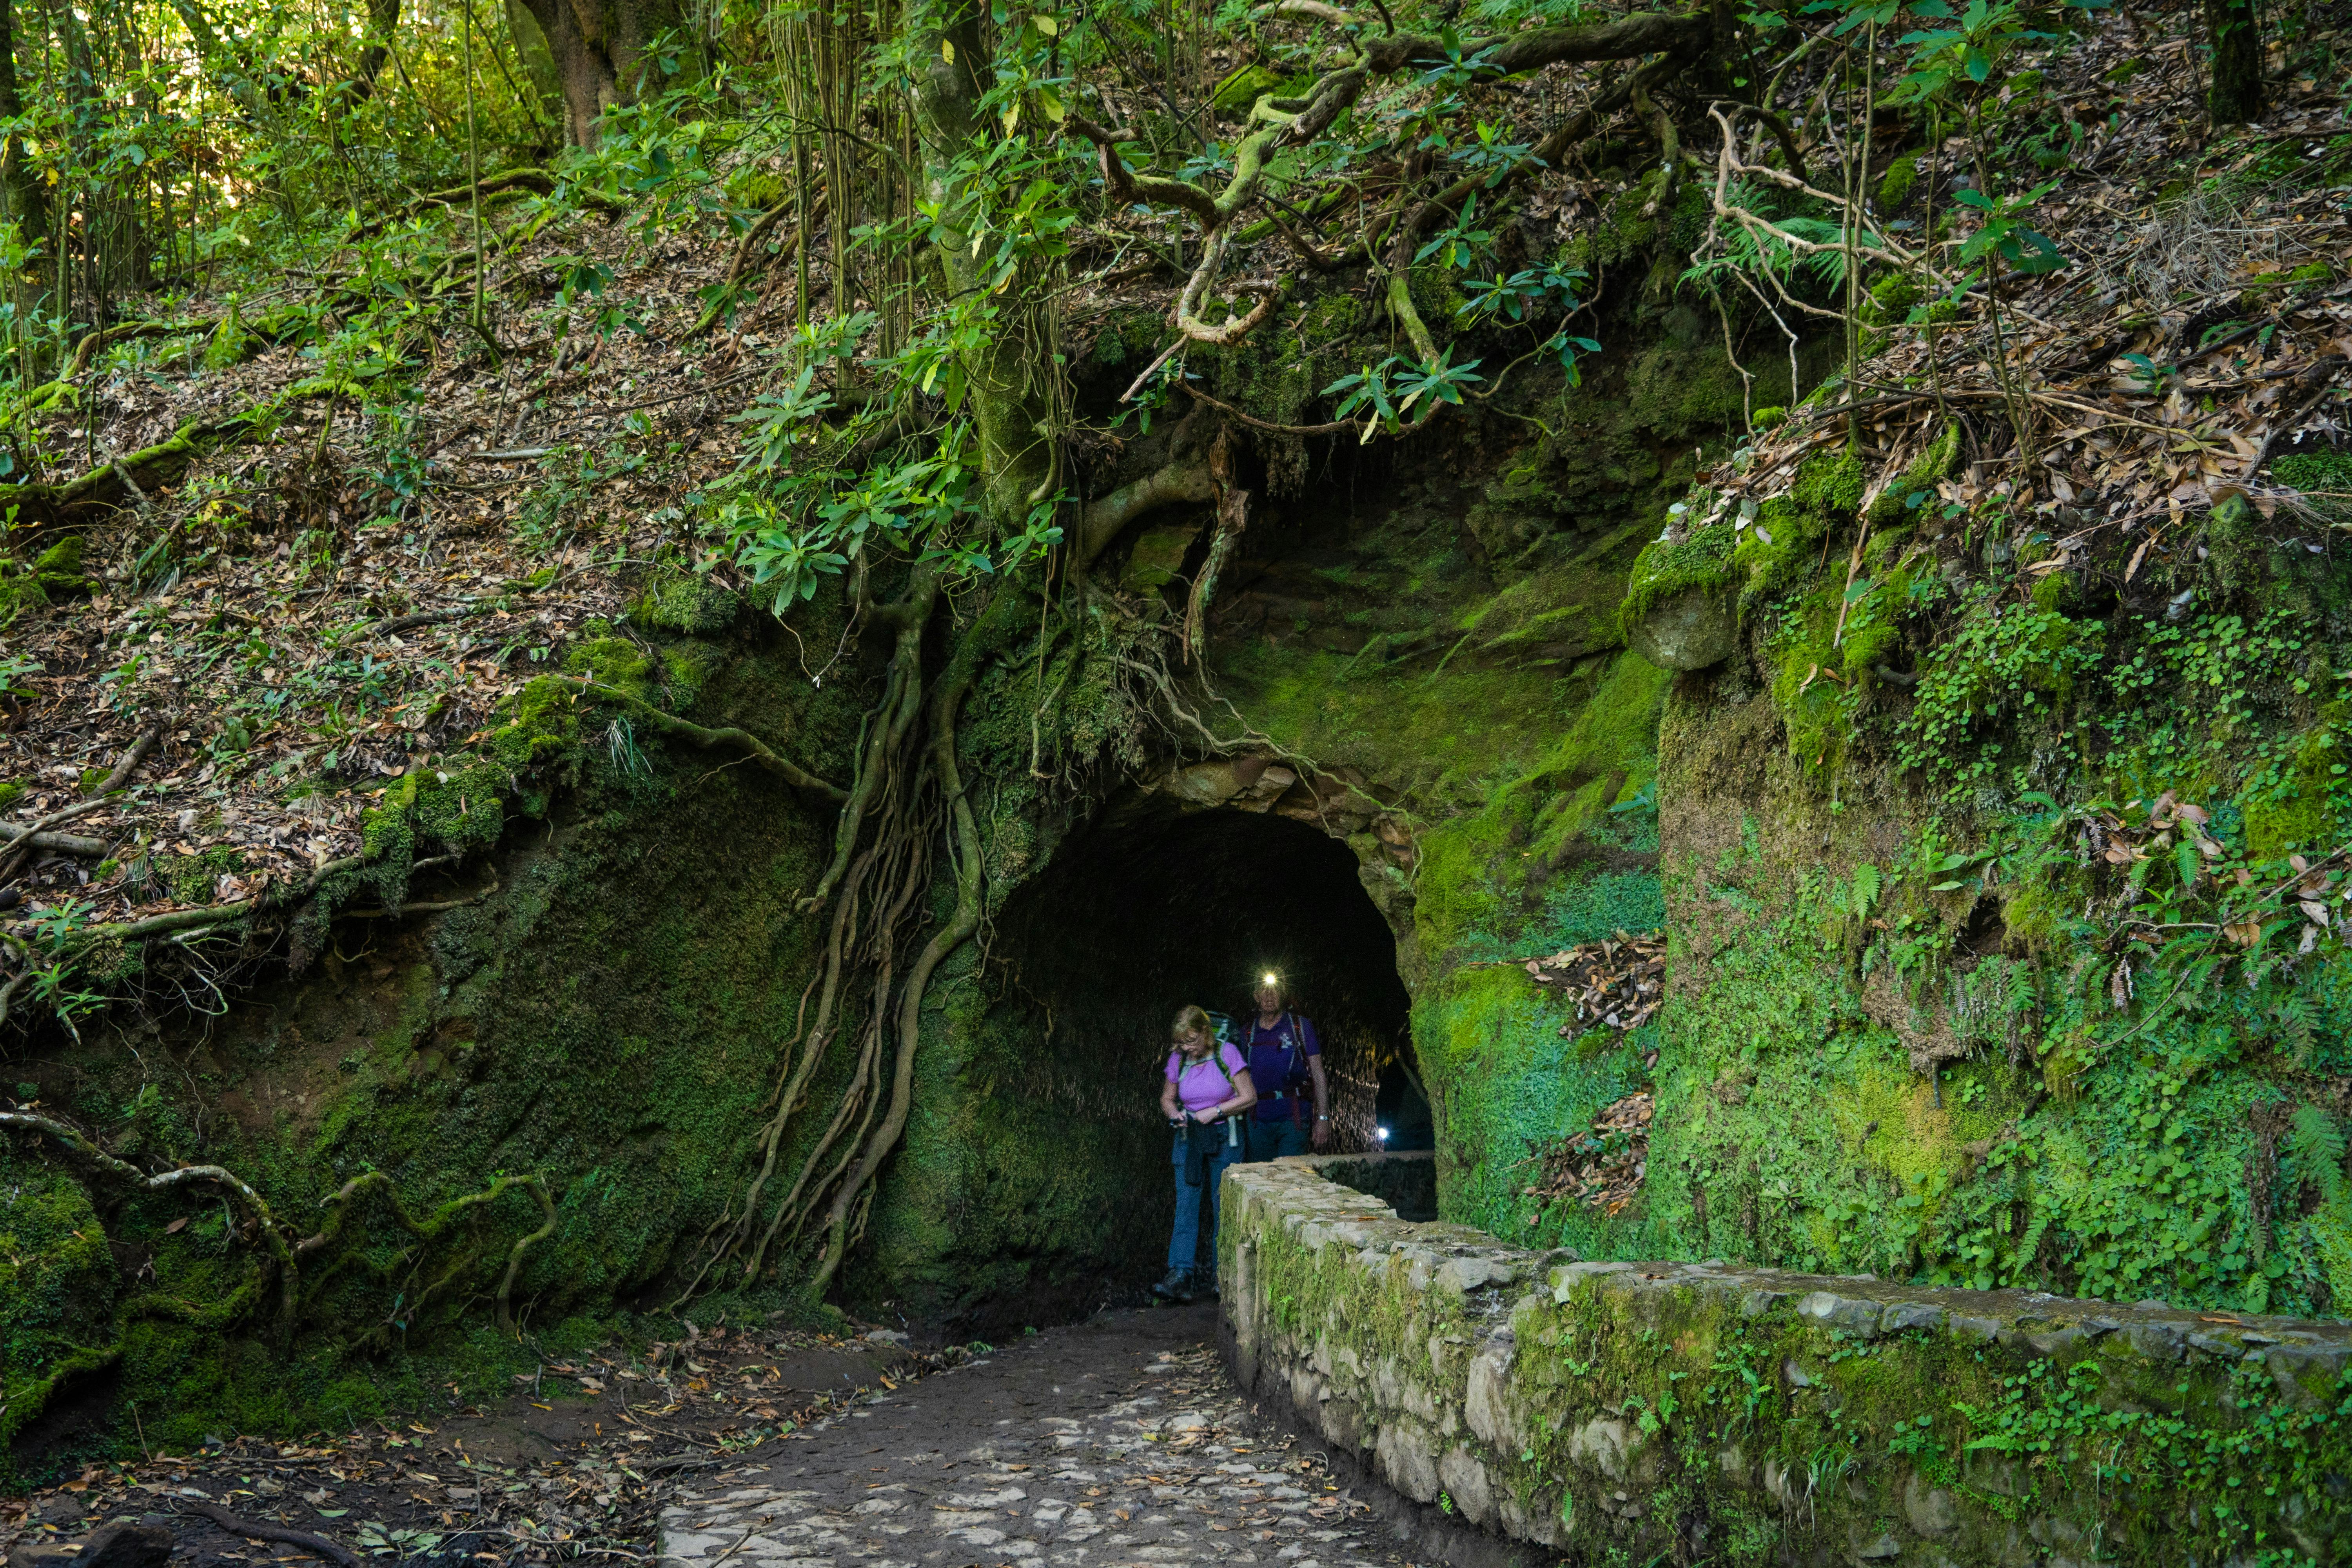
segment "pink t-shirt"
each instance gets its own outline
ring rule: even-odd
[[[1207,1058],[1188,1066],[1182,1066],[1181,1051],[1171,1051],[1166,1066],[1165,1079],[1178,1085],[1180,1104],[1187,1111],[1203,1110],[1233,1097],[1234,1089],[1231,1079],[1245,1068],[1246,1062],[1235,1047],[1221,1044],[1216,1053],[1225,1070],[1222,1076]]]

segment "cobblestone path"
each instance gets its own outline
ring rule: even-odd
[[[1077,1326],[1045,1331],[952,1370],[929,1375],[793,1438],[781,1454],[684,1494],[661,1514],[660,1568],[956,1568],[1053,1564],[1059,1568],[1262,1563],[1291,1568],[1404,1568],[1392,1530],[1286,1435],[1256,1426],[1213,1353],[1213,1307],[1109,1313]]]

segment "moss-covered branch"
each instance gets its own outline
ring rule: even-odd
[[[1079,560],[1090,563],[1130,523],[1149,512],[1174,503],[1212,503],[1216,498],[1215,481],[1203,462],[1174,461],[1098,499],[1087,506],[1077,534]]]
[[[278,1268],[280,1284],[280,1329],[290,1333],[298,1298],[298,1260],[267,1203],[248,1183],[218,1165],[189,1165],[152,1175],[113,1155],[79,1131],[52,1118],[27,1111],[0,1111],[0,1127],[53,1138],[75,1157],[121,1187],[159,1194],[202,1182],[227,1190],[246,1211]]]
[[[464,185],[422,195],[383,216],[356,226],[343,237],[347,245],[374,237],[391,226],[438,208],[453,207],[471,199],[477,186]],[[561,184],[558,176],[540,168],[526,167],[482,176],[478,188],[484,198],[525,194],[553,195]],[[568,198],[586,206],[611,213],[626,211],[625,202],[577,185],[567,188]]]
[[[745,730],[734,726],[705,727],[678,717],[632,693],[587,677],[551,677],[559,683],[593,690],[624,705],[660,732],[705,750],[727,747],[740,750],[767,772],[797,787],[815,793],[837,804],[848,802],[850,793],[806,771]]]

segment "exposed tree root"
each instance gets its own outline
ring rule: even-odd
[[[326,1537],[277,1524],[248,1521],[215,1503],[183,1500],[180,1505],[184,1510],[202,1515],[230,1532],[249,1540],[290,1545],[339,1564],[341,1568],[361,1568],[361,1560],[348,1550]]]
[[[708,332],[726,310],[726,293],[747,273],[755,269],[752,258],[759,245],[777,223],[795,210],[795,199],[789,198],[764,212],[743,235],[719,287],[720,291],[685,336],[691,341]],[[756,269],[763,272],[798,256],[802,236],[797,226],[778,253],[756,264]],[[811,230],[825,217],[826,205],[821,195],[811,216]]]
[[[184,475],[191,465],[251,416],[240,414],[225,421],[193,421],[163,442],[95,467],[76,479],[58,483],[29,482],[0,486],[0,508],[15,507],[21,521],[39,526],[59,525],[90,511],[123,510],[131,492],[123,480],[126,471],[145,488],[170,485]]]
[[[497,1176],[485,1190],[446,1202],[422,1221],[411,1214],[386,1174],[373,1171],[349,1182],[321,1205],[328,1213],[318,1232],[294,1242],[268,1204],[249,1184],[217,1164],[187,1165],[151,1175],[110,1153],[80,1131],[47,1116],[27,1111],[0,1111],[0,1127],[53,1139],[74,1159],[123,1191],[157,1194],[202,1183],[223,1188],[235,1198],[268,1254],[278,1282],[278,1328],[282,1338],[290,1339],[303,1304],[302,1270],[305,1261],[320,1256],[339,1239],[355,1198],[380,1190],[399,1226],[421,1244],[430,1244],[445,1235],[460,1215],[490,1204],[511,1188],[526,1190],[536,1199],[544,1223],[512,1244],[495,1297],[500,1327],[512,1331],[511,1293],[530,1248],[553,1233],[559,1215],[544,1173]],[[410,1320],[474,1259],[467,1255],[409,1302]],[[157,1302],[172,1316],[205,1310],[158,1298]],[[312,1298],[339,1271],[331,1266],[313,1282]]]
[[[774,751],[757,737],[736,726],[707,728],[679,718],[630,693],[584,677],[558,677],[562,682],[594,691],[622,704],[657,731],[704,750],[730,746],[744,752],[765,771],[799,788],[814,792],[837,803],[847,802],[849,793],[812,773]]]
[[[110,1154],[80,1131],[51,1118],[26,1111],[0,1111],[0,1126],[52,1137],[77,1158],[120,1186],[135,1191],[163,1192],[200,1183],[211,1184],[227,1190],[242,1206],[277,1265],[279,1281],[279,1324],[281,1333],[290,1334],[297,1301],[298,1263],[267,1202],[247,1183],[217,1165],[191,1165],[152,1175]]]
[[[79,341],[59,383],[71,381],[84,373],[97,352],[121,342],[153,337],[208,335],[218,329],[218,318],[203,318],[185,321],[144,321],[115,323],[86,333]]]
[[[423,195],[383,216],[357,226],[345,234],[343,243],[352,243],[376,236],[390,226],[438,207],[448,208],[470,201],[476,186],[463,185]],[[526,167],[483,176],[478,188],[484,198],[522,194],[551,195],[558,186],[558,177],[546,170]],[[612,213],[626,211],[626,203],[576,185],[570,195],[583,205]]]
[[[163,442],[101,463],[75,479],[60,482],[26,482],[0,485],[0,510],[16,510],[18,531],[32,531],[76,523],[92,515],[128,510],[144,510],[145,491],[177,483],[196,461],[244,438],[251,428],[286,404],[314,396],[346,395],[357,391],[350,383],[321,377],[304,381],[261,403],[220,419],[190,421]]]

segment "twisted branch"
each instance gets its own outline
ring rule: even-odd
[[[218,1165],[188,1165],[152,1176],[109,1152],[82,1132],[52,1118],[27,1111],[0,1111],[0,1127],[51,1136],[76,1156],[123,1186],[145,1192],[163,1192],[197,1183],[207,1183],[227,1189],[245,1209],[268,1249],[280,1275],[280,1332],[291,1335],[297,1298],[298,1267],[295,1253],[285,1238],[267,1202],[245,1181]]]

